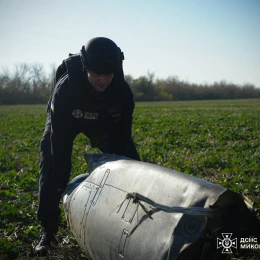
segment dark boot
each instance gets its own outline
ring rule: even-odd
[[[43,232],[43,233],[39,242],[34,249],[36,254],[42,256],[43,256],[47,255],[49,250],[54,246],[58,246],[58,242],[57,241],[54,233],[50,232]]]

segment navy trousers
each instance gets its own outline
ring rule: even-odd
[[[51,152],[51,140],[50,142],[51,123],[50,114],[48,114],[44,133],[40,143],[41,162],[40,165],[39,188],[39,205],[37,213],[37,218],[40,222],[45,231],[56,233],[58,230],[59,223],[61,211],[59,207],[61,196],[66,187],[66,186],[58,190],[56,187],[53,172],[53,160]],[[127,142],[126,149],[123,155],[136,160],[140,160],[140,158],[133,141],[131,136]],[[107,153],[106,149],[100,148],[103,153]],[[69,180],[69,176],[64,176],[65,178]]]

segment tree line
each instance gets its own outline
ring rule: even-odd
[[[17,104],[42,104],[47,102],[49,98],[50,94],[50,90],[52,85],[52,81],[55,70],[53,66],[51,74],[47,76],[44,69],[41,64],[28,64],[24,63],[24,64],[15,65],[12,73],[9,69],[4,69],[2,73],[0,73],[0,105]]]
[[[210,84],[195,84],[180,80],[177,76],[168,77],[167,79],[155,79],[154,73],[149,73],[148,74],[135,79],[130,75],[125,76],[126,81],[128,82],[133,92],[135,101],[175,101],[198,100],[227,99],[254,98],[260,98],[260,88],[256,88],[253,84],[247,83],[242,85],[238,85],[233,83],[229,83],[224,80]],[[15,104],[45,104],[49,98],[52,85],[53,77],[55,73],[55,68],[53,65],[48,76],[46,74],[42,65],[40,64],[28,64],[24,63],[15,66],[12,73],[8,69],[4,69],[2,73],[0,73],[0,105]]]

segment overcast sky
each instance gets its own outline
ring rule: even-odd
[[[170,76],[178,76],[180,80],[184,80],[193,83],[211,83],[225,79],[236,84],[251,83],[260,88],[260,0],[127,0],[68,0],[0,0],[0,74],[4,67],[12,69],[17,63],[43,63],[47,73],[51,64],[59,65],[70,53],[77,53],[89,38],[101,36],[110,38],[121,48],[125,55],[124,70],[126,74],[130,74],[135,78],[144,75],[149,71],[155,73],[155,78],[166,78]]]

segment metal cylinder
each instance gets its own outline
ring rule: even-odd
[[[76,178],[68,185],[63,197],[63,201],[66,217],[71,230],[82,250],[86,252],[95,260],[114,260],[119,259],[134,260],[191,259],[200,259],[205,243],[207,235],[223,227],[227,213],[227,208],[237,203],[238,199],[236,195],[222,187],[202,179],[153,164],[132,160],[122,156],[102,154],[85,155],[91,170],[89,175],[82,175]]]

